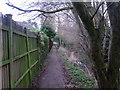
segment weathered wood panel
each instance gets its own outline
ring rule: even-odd
[[[2,35],[2,29],[0,29],[0,66],[2,65],[2,61],[3,53],[3,48]],[[2,80],[2,68],[0,67],[0,90],[2,87],[2,82],[1,84]],[[2,14],[0,12],[0,26],[2,26]]]
[[[6,15],[4,15],[0,14],[0,84],[1,82],[0,88],[24,88],[28,87],[32,79],[36,74],[36,73],[38,70],[41,63],[40,62],[40,57],[42,52],[38,52],[38,48],[40,48],[40,47],[37,40],[38,40],[36,35],[35,34],[35,33],[28,31],[30,30],[25,29],[21,26],[16,23],[16,22],[12,20],[12,16],[10,14]],[[44,53],[45,54],[48,52]]]

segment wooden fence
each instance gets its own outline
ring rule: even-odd
[[[0,87],[5,88],[27,88],[38,70],[40,65],[40,49],[39,45],[38,40],[40,40],[40,37],[37,37],[35,34],[35,33],[28,31],[30,30],[25,29],[21,26],[16,23],[16,22],[12,20],[12,15],[8,14],[9,15],[4,15],[0,14],[0,75],[2,79],[2,86],[0,86]]]

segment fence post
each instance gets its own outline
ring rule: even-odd
[[[39,54],[38,57],[40,59],[38,59],[40,67],[38,68],[40,69],[42,65],[41,64],[41,53],[40,55],[41,51],[40,52],[41,45],[40,47],[41,43],[41,39],[40,32],[38,32],[37,35],[37,42],[38,54]]]
[[[0,31],[0,64],[2,65],[3,52],[3,48],[2,35],[2,13],[0,13],[0,28],[1,26]],[[0,67],[0,90],[2,89],[2,67]]]
[[[26,36],[26,46],[28,54],[27,53],[28,59],[28,65],[29,69],[30,81],[31,83],[32,77],[32,73],[30,67],[31,66],[30,62],[30,58],[29,47],[29,40],[27,39],[29,39],[27,30],[28,29],[24,28]]]
[[[13,80],[14,76],[13,71],[13,53],[12,46],[13,42],[12,44],[13,37],[12,24],[12,15],[10,14],[6,14],[7,16],[7,22],[9,26],[9,35],[8,33],[9,37],[9,53],[8,51],[10,63],[10,88],[14,88],[14,84]]]

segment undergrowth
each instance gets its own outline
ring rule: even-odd
[[[66,56],[64,52],[60,49],[58,50],[60,54],[63,58],[65,61],[65,66],[69,73],[69,77],[71,78],[71,84],[74,84],[76,88],[93,88],[94,86],[94,80],[85,73],[87,72],[84,72],[84,71],[80,69],[78,65],[72,62],[72,60],[70,60],[68,56]]]

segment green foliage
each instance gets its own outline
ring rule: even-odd
[[[40,33],[40,38],[41,36],[40,40],[41,38],[40,43],[40,60],[41,58],[40,63],[41,68],[42,66],[45,61],[49,48],[48,49],[49,43],[49,39],[44,33]]]
[[[94,84],[94,82],[91,78],[86,75],[86,73],[80,70],[79,69],[78,65],[74,64],[69,64],[68,69],[69,67],[70,77],[73,79],[72,83],[77,84],[78,88],[92,88]]]
[[[40,30],[38,29],[30,29],[31,32],[40,32]]]
[[[42,25],[41,30],[43,32],[51,39],[55,37],[56,33],[54,31],[50,26]]]
[[[76,86],[76,88],[93,88],[94,86],[94,82],[95,84],[94,80],[89,77],[84,71],[80,69],[78,65],[72,62],[69,58],[69,56],[68,58],[61,49],[58,50],[61,55],[62,55],[64,60],[65,60],[66,64],[67,65],[65,65],[69,73],[69,75],[72,81],[70,82]]]
[[[44,54],[48,52],[49,40],[49,39],[45,34],[41,34],[41,50],[42,54]]]

